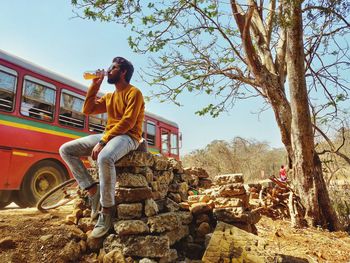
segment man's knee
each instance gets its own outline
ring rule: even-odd
[[[100,153],[100,154],[98,155],[97,162],[99,166],[104,165],[114,165],[114,161],[112,157],[112,156]]]
[[[60,146],[59,151],[59,153],[61,157],[65,155],[67,155],[66,150],[67,146],[66,148],[66,143],[64,143],[64,144]]]

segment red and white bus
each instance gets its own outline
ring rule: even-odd
[[[85,116],[81,111],[87,88],[80,84],[46,69],[0,50],[0,209],[13,201],[21,207],[34,206],[41,196],[49,190],[72,176],[58,153],[59,146],[68,141],[92,133],[103,132],[106,122],[106,113],[92,116]],[[161,154],[179,159],[179,129],[176,123],[154,114],[146,112],[144,124],[144,135],[147,140],[149,151],[155,154]]]

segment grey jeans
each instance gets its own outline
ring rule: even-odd
[[[131,151],[137,149],[139,143],[128,135],[120,135],[111,139],[98,155],[97,162],[99,173],[100,189],[101,197],[100,202],[103,207],[110,207],[115,205],[115,195],[116,173],[115,162]],[[94,134],[74,140],[68,142],[62,145],[59,150],[61,156],[72,172],[80,187],[84,189],[94,184],[95,182],[81,161],[80,157],[91,155],[92,150],[97,143],[101,140],[103,134]]]

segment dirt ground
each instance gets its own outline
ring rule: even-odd
[[[64,218],[71,212],[71,207],[67,206],[46,214],[40,213],[34,208],[25,209],[9,208],[0,211],[0,262],[64,262],[60,257],[60,252],[65,245],[74,237],[69,228],[73,226],[68,226],[63,223]],[[275,221],[264,216],[257,225],[258,235],[275,248],[278,253],[307,259],[310,262],[341,262],[350,263],[350,235],[344,232],[330,232],[318,229],[292,229],[288,221],[277,220]],[[90,256],[90,260],[83,260],[80,262],[94,262]]]

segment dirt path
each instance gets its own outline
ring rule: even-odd
[[[258,230],[258,235],[266,240],[271,245],[276,248],[275,252],[281,254],[297,257],[306,258],[309,262],[326,263],[350,263],[350,235],[345,232],[330,232],[320,229],[295,229],[290,227],[290,223],[288,221],[276,220],[275,221],[267,217],[263,217],[256,226]]]
[[[59,262],[58,254],[60,251],[69,240],[69,233],[66,232],[65,225],[62,225],[62,219],[71,212],[71,207],[68,206],[47,214],[42,213],[33,208],[22,209],[14,208],[0,210],[0,262]]]
[[[0,210],[0,262],[65,262],[60,258],[60,253],[62,249],[70,240],[75,239],[70,226],[63,224],[64,218],[73,211],[71,206],[67,206],[46,214],[40,213],[35,208],[23,209],[9,208],[11,209]],[[331,233],[326,231],[314,229],[305,229],[299,230],[290,228],[290,224],[286,221],[278,220],[274,221],[264,216],[257,225],[259,236],[263,238],[276,249],[275,252],[282,254],[305,258],[310,262],[323,262],[350,263],[350,236],[344,232],[339,232]]]

